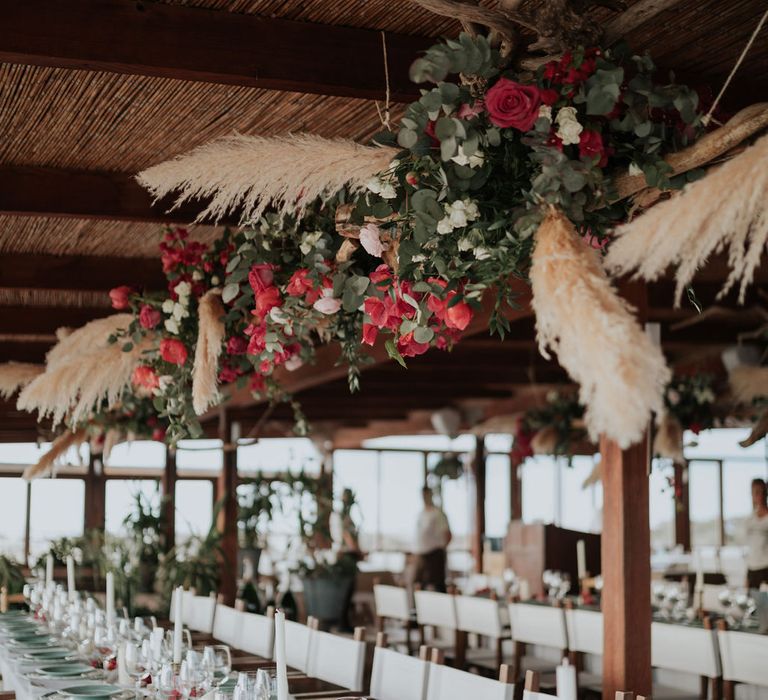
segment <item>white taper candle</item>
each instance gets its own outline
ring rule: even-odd
[[[115,598],[114,579],[114,575],[111,571],[106,573],[106,616],[107,624],[112,624],[115,620]]]
[[[174,612],[173,652],[173,664],[180,664],[182,655],[182,636],[183,626],[182,622],[183,608],[183,589],[180,585],[175,591]]]
[[[278,609],[275,614],[275,654],[277,678],[277,700],[289,700],[289,696],[287,675],[286,654],[285,623],[285,613]]]
[[[52,554],[48,554],[46,560],[46,586],[50,588],[53,583],[54,559]]]
[[[75,597],[76,590],[75,579],[75,564],[74,559],[72,555],[68,555],[66,560],[67,568],[67,580],[68,590],[70,601]]]
[[[586,578],[587,574],[586,561],[585,541],[580,539],[576,542],[577,556],[577,569],[579,582]]]

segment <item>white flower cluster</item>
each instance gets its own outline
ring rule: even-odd
[[[315,231],[311,232],[306,232],[302,235],[302,239],[299,248],[303,255],[308,255],[321,239],[323,235],[323,231]]]
[[[458,241],[457,246],[460,252],[465,252],[472,251],[475,258],[480,261],[488,259],[491,257],[492,253],[490,249],[483,245],[479,245],[468,236],[464,236]]]
[[[457,154],[450,159],[458,165],[467,166],[471,168],[481,167],[484,163],[484,153],[480,151],[476,151],[472,154],[468,155],[465,153],[463,145],[459,145]]]
[[[188,308],[191,291],[191,285],[185,281],[181,281],[173,288],[178,298],[177,302],[170,298],[166,299],[162,305],[162,311],[169,316],[164,322],[165,329],[176,336],[180,331],[179,324],[181,320],[189,316],[189,312]]]
[[[395,187],[396,181],[395,170],[400,161],[394,160],[390,165],[390,169],[386,172],[371,178],[366,184],[367,189],[371,192],[380,196],[384,199],[393,199],[397,197],[397,193]]]
[[[563,107],[558,112],[555,120],[558,125],[556,134],[561,140],[564,145],[575,145],[579,143],[583,127],[578,121],[576,115],[576,108],[572,107]]]
[[[451,233],[454,229],[466,227],[468,223],[477,219],[480,215],[476,202],[469,199],[457,200],[449,204],[444,204],[445,217],[438,222],[436,231],[440,234],[446,234]]]

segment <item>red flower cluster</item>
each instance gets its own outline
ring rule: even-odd
[[[597,59],[600,54],[599,48],[589,48],[584,53],[584,59],[577,66],[574,62],[574,57],[571,51],[566,51],[559,60],[551,61],[544,66],[543,77],[554,85],[565,85],[576,86],[584,82],[595,72]]]
[[[311,276],[311,271],[307,268],[302,268],[295,271],[292,275],[286,287],[286,292],[289,296],[300,297],[304,296],[307,305],[312,306],[322,295],[323,289],[330,289],[333,285],[331,278],[327,276],[322,277],[319,287]]]
[[[159,387],[159,378],[155,371],[151,367],[144,365],[139,365],[134,370],[131,378],[131,382],[134,386],[151,391]]]
[[[473,317],[473,311],[470,305],[464,301],[460,301],[456,303],[450,303],[458,296],[458,292],[454,290],[447,293],[442,299],[433,294],[430,295],[427,301],[427,306],[433,313],[447,328],[458,331],[464,331]],[[435,278],[429,278],[429,282],[440,286],[444,289],[448,284],[442,280]]]
[[[159,245],[163,270],[166,274],[176,272],[181,268],[196,267],[202,267],[204,256],[208,249],[206,244],[195,241],[187,241],[189,235],[186,229],[178,228],[168,231],[164,236],[164,240]]]

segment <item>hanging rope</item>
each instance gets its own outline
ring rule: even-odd
[[[388,57],[385,31],[380,32],[382,41],[383,57],[385,81],[385,104],[383,113],[379,106],[378,100],[374,102],[380,120],[383,126],[389,131],[391,131],[390,118],[390,84],[388,64]]]
[[[739,68],[744,59],[763,27],[768,17],[768,10],[766,10],[741,53],[720,91],[713,102],[708,112],[702,119],[702,122],[706,127],[712,119],[712,116],[725,92]]]

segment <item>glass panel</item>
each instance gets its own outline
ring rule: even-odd
[[[109,479],[106,483],[105,490],[106,532],[117,535],[124,533],[124,518],[135,511],[135,503],[137,494],[141,494],[146,504],[158,506],[161,500],[160,486],[158,481],[146,479],[140,480]]]
[[[24,554],[24,531],[26,515],[26,483],[20,478],[0,478],[0,552],[10,555],[21,561]]]
[[[595,466],[595,459],[590,456],[581,455],[572,457],[570,467],[566,460],[561,461],[560,467],[561,485],[561,495],[560,502],[561,512],[560,523],[563,528],[587,532],[601,530],[601,498],[599,504],[595,489],[583,488],[583,484],[592,473]]]
[[[692,548],[708,545],[717,546],[719,542],[719,462],[713,461],[694,460],[689,462],[688,469],[689,502],[691,526],[691,542]]]
[[[649,502],[650,508],[649,517],[651,532],[651,548],[656,549],[665,549],[674,547],[675,537],[675,506],[674,493],[671,481],[673,474],[672,466],[668,460],[653,460],[652,469],[649,480]]]
[[[554,523],[556,514],[556,491],[557,487],[556,474],[556,462],[552,457],[544,456],[536,456],[526,460],[521,468],[523,521],[527,523],[537,522]]]
[[[309,438],[273,438],[271,439],[260,439],[257,443],[238,447],[238,471],[243,474],[259,472],[270,473],[284,472],[299,473],[302,469],[308,474],[319,474],[321,469],[322,457],[318,449]]]
[[[222,441],[217,439],[199,439],[197,440],[180,440],[177,445],[176,460],[177,469],[180,470],[216,472],[222,470],[223,460]]]
[[[696,434],[686,431],[684,438],[686,459],[733,457],[741,459],[751,457],[757,460],[765,460],[765,438],[759,441],[748,448],[742,448],[738,443],[750,435],[750,429],[712,429]]]
[[[161,468],[165,467],[166,446],[160,442],[144,440],[119,443],[112,449],[107,464],[108,468]]]
[[[0,463],[5,464],[17,464],[24,465],[37,463],[42,456],[50,449],[52,443],[2,443],[0,446]],[[66,454],[66,464],[78,464],[77,451],[72,447]],[[88,446],[87,443],[80,446],[79,452],[83,463],[87,465],[89,456]]]
[[[334,454],[334,494],[338,499],[345,488],[350,488],[354,491],[358,505],[353,517],[360,530],[360,546],[365,552],[378,547],[379,513],[378,495],[379,491],[378,453],[372,451],[356,450],[336,450]]]
[[[756,478],[766,479],[766,464],[764,459],[747,461],[725,460],[723,464],[723,515],[725,523],[725,544],[744,544],[744,519],[752,513],[751,481]]]
[[[442,486],[442,506],[449,523],[453,537],[450,547],[452,549],[470,547],[470,535],[473,527],[470,523],[470,513],[474,513],[473,490],[469,488],[469,478],[466,472],[457,479],[444,479]]]
[[[30,551],[33,558],[48,549],[48,545],[51,540],[66,537],[75,537],[83,534],[85,485],[83,479],[39,479],[32,482],[31,502]]]
[[[510,460],[508,455],[489,455],[486,459],[486,480],[485,499],[486,521],[486,537],[504,537],[507,532],[511,514],[510,491]]]
[[[384,449],[388,448],[430,450],[446,450],[469,451],[475,449],[476,439],[475,435],[464,434],[452,439],[444,435],[410,435],[390,436],[370,439],[363,442],[364,446],[370,448],[379,448]]]
[[[413,453],[381,452],[381,480],[379,492],[381,535],[381,545],[383,549],[401,549],[410,550],[414,545],[417,519],[423,504],[421,493],[423,486],[423,459],[421,454]]]
[[[177,540],[184,540],[191,534],[205,535],[211,527],[213,510],[213,484],[207,480],[178,480],[176,484],[175,497],[175,530]]]

